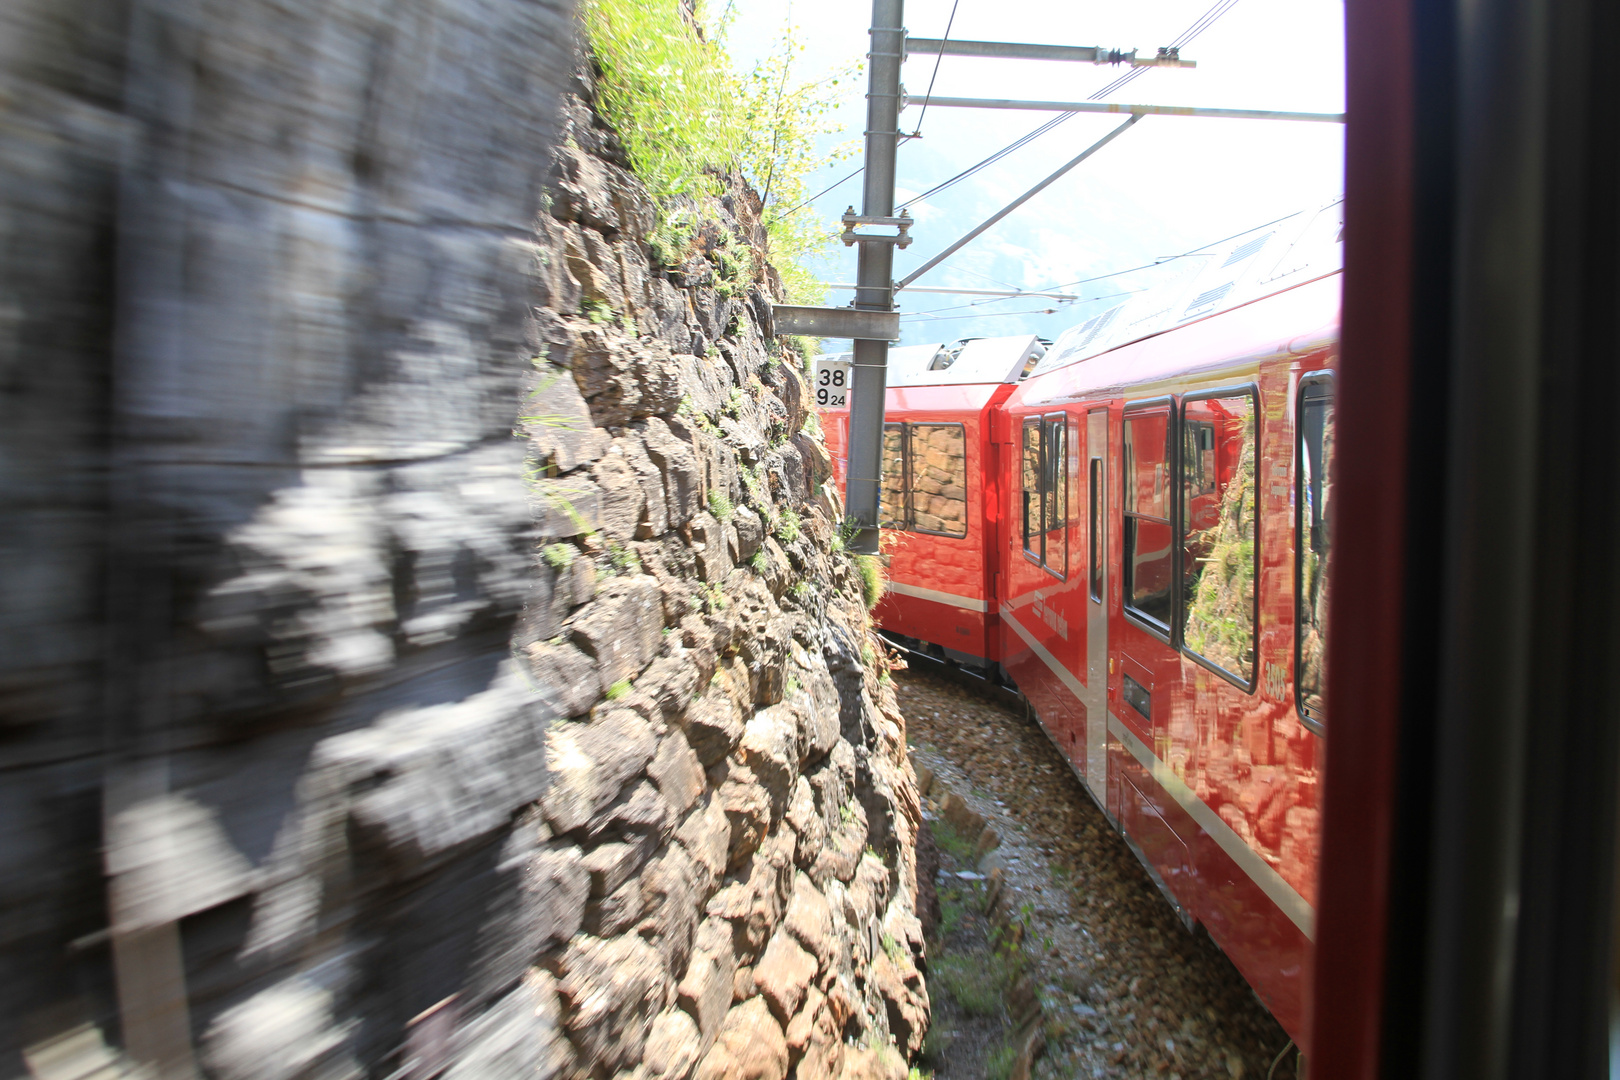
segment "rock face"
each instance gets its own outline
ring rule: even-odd
[[[801,431],[810,403],[802,371],[768,331],[774,284],[753,191],[733,183],[680,267],[659,266],[646,244],[655,211],[592,104],[565,7],[511,0],[451,0],[413,14],[354,0],[23,2],[0,17],[4,94],[0,190],[13,243],[0,251],[0,364],[4,365],[0,614],[0,1076],[19,1075],[47,1049],[117,1030],[129,1059],[191,1063],[208,1077],[734,1077],[836,1076],[920,1047],[928,1001],[918,977],[922,939],[914,911],[917,810],[902,729],[848,558],[836,553],[825,449]]]

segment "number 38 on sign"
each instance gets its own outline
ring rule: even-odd
[[[851,373],[851,353],[817,357],[814,364],[814,383],[816,405],[823,407],[843,407],[847,405]]]

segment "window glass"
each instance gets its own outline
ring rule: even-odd
[[[1027,420],[1022,427],[1022,528],[1025,551],[1040,558],[1044,550],[1044,537],[1041,523],[1044,513],[1041,498],[1041,433],[1039,420]]]
[[[1182,461],[1183,585],[1182,636],[1184,646],[1245,682],[1252,681],[1254,666],[1256,605],[1256,414],[1251,393],[1185,402],[1183,409],[1186,453]]]
[[[1298,656],[1296,682],[1301,712],[1315,720],[1324,721],[1326,625],[1329,596],[1329,531],[1333,493],[1330,481],[1334,444],[1334,410],[1332,382],[1320,381],[1308,383],[1301,389],[1298,418],[1300,449],[1297,468],[1299,511],[1297,621],[1296,627]]]
[[[905,512],[905,470],[903,424],[894,423],[884,425],[883,450],[883,467],[881,491],[880,520],[881,527],[895,529],[906,529]]]
[[[1167,473],[1170,460],[1170,429],[1168,409],[1126,414],[1123,427],[1124,520],[1122,562],[1124,599],[1127,607],[1169,633],[1174,539],[1169,518],[1169,489]]]
[[[1088,521],[1089,587],[1091,600],[1102,601],[1103,575],[1102,559],[1103,499],[1103,463],[1101,458],[1094,457],[1090,459],[1089,478],[1089,512]]]
[[[1049,533],[1046,539],[1045,565],[1059,576],[1066,576],[1066,527],[1068,518],[1066,418],[1061,416],[1047,418],[1044,423],[1045,442],[1044,453],[1045,530]]]
[[[966,470],[966,448],[964,428],[962,424],[911,424],[909,440],[910,474],[910,506],[912,529],[955,537],[965,536],[967,531]]]
[[[1169,493],[1168,472],[1170,457],[1168,412],[1134,413],[1127,419],[1124,429],[1125,478],[1125,512],[1169,520]]]

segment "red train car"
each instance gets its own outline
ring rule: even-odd
[[[1018,383],[1045,354],[1045,346],[1032,334],[898,348],[891,351],[885,421],[882,514],[890,585],[874,614],[886,632],[928,649],[937,657],[986,673],[1000,660],[1001,635],[994,600],[994,556],[1003,544],[1000,449],[991,437],[993,417]],[[823,425],[840,484],[844,476],[848,408],[823,410]]]
[[[989,667],[1023,692],[1044,728],[1187,924],[1203,924],[1300,1046],[1305,1047],[1318,863],[1327,540],[1332,491],[1326,479],[1333,451],[1333,370],[1338,348],[1340,206],[1335,204],[1232,239],[1179,273],[1066,333],[1029,369],[1007,364],[999,384],[953,400],[961,388],[919,387],[904,373],[887,393],[890,428],[960,422],[966,448],[969,536],[983,537],[957,546],[893,514],[892,596],[880,611],[884,629],[927,643],[936,655]],[[916,449],[896,442],[885,463],[886,497],[917,499]]]

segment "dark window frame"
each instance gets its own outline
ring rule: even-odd
[[[1176,647],[1186,656],[1251,696],[1259,685],[1261,665],[1259,645],[1261,638],[1260,614],[1262,606],[1260,602],[1263,541],[1263,516],[1260,511],[1261,489],[1261,427],[1260,394],[1258,386],[1252,382],[1182,395],[1176,406],[1176,430],[1174,442],[1176,456],[1174,501],[1175,574],[1173,610]],[[1254,559],[1254,595],[1251,631],[1253,654],[1250,677],[1246,680],[1204,656],[1186,644],[1183,634],[1187,602],[1182,561],[1187,537],[1188,515],[1184,494],[1182,433],[1186,428],[1186,410],[1188,405],[1199,401],[1240,396],[1249,397],[1255,426],[1255,491],[1253,555]]]
[[[1165,644],[1174,647],[1174,635],[1178,625],[1176,595],[1179,590],[1180,546],[1176,530],[1176,489],[1179,485],[1179,412],[1176,397],[1167,395],[1127,403],[1122,410],[1120,460],[1122,541],[1119,552],[1122,611],[1126,619]],[[1165,411],[1167,428],[1167,482],[1171,485],[1169,515],[1166,519],[1135,513],[1126,509],[1131,482],[1129,472],[1131,465],[1125,433],[1134,413],[1153,413],[1159,410]],[[1167,626],[1131,605],[1131,596],[1134,576],[1127,564],[1127,553],[1132,550],[1130,521],[1134,517],[1165,524],[1171,533],[1171,624]]]
[[[1088,455],[1088,542],[1087,546],[1088,566],[1088,594],[1091,600],[1099,603],[1103,601],[1103,569],[1104,549],[1102,532],[1106,527],[1106,509],[1104,502],[1105,459],[1101,456]]]
[[[1328,400],[1336,407],[1337,388],[1335,374],[1330,369],[1303,375],[1295,391],[1294,486],[1295,505],[1293,517],[1295,540],[1293,576],[1294,590],[1293,619],[1293,639],[1294,653],[1292,669],[1294,701],[1297,715],[1304,726],[1319,737],[1325,737],[1326,715],[1313,716],[1305,705],[1300,676],[1303,651],[1301,608],[1304,596],[1303,587],[1304,554],[1308,538],[1305,518],[1304,471],[1300,466],[1305,454],[1303,415],[1305,393],[1309,387],[1326,385],[1329,389]]]
[[[1067,581],[1069,577],[1069,531],[1072,492],[1068,490],[1072,480],[1068,467],[1072,422],[1067,412],[1029,414],[1020,421],[1019,461],[1022,549],[1026,560],[1040,566],[1059,581]],[[1025,471],[1024,455],[1027,447],[1027,430],[1035,427],[1038,456],[1035,472],[1039,505],[1036,517],[1040,527],[1037,533],[1030,533],[1029,490],[1023,486]],[[1048,528],[1049,508],[1048,499],[1060,482],[1064,485],[1063,498],[1064,516],[1055,528]],[[1053,532],[1059,533],[1063,556],[1063,570],[1055,568],[1050,557],[1049,538]],[[1058,461],[1052,461],[1052,440],[1050,434],[1054,428],[1063,434],[1064,447]],[[1039,549],[1029,546],[1038,535]]]
[[[881,525],[893,531],[902,531],[954,540],[965,540],[972,531],[967,509],[972,503],[969,487],[969,469],[967,463],[967,442],[965,424],[960,421],[918,419],[902,421],[885,421],[885,429],[897,426],[900,430],[900,443],[902,467],[902,480],[901,497],[904,523],[900,525]],[[964,532],[958,534],[916,527],[912,500],[913,478],[911,443],[913,427],[955,427],[961,432],[963,451],[962,484],[964,492]]]

